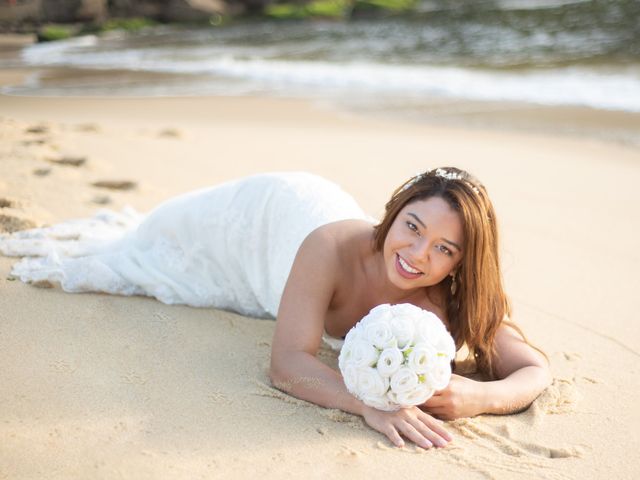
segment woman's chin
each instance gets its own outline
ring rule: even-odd
[[[399,289],[407,291],[414,290],[421,288],[428,288],[436,286],[445,278],[435,279],[423,274],[419,279],[408,279],[401,276],[394,268],[389,272],[388,270],[388,276],[390,283]]]
[[[408,291],[423,287],[422,278],[414,279],[409,279],[402,276],[396,271],[394,266],[394,269],[388,274],[390,282],[399,289]]]

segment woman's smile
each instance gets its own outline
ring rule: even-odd
[[[415,268],[404,259],[400,255],[396,253],[396,268],[399,274],[405,278],[409,279],[413,279],[420,278],[424,273]]]

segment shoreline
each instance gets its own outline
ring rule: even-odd
[[[343,98],[319,97],[299,95],[289,96],[266,92],[225,96],[227,95],[106,95],[57,95],[1,94],[10,97],[40,98],[111,99],[120,100],[154,98],[158,99],[231,98],[250,98],[308,102],[335,111],[339,114],[356,115],[365,118],[376,118],[382,121],[432,126],[448,127],[497,132],[530,133],[577,139],[589,138],[640,149],[640,112],[596,109],[589,107],[567,105],[563,106],[500,101],[478,101],[455,98],[424,98],[410,104],[399,99],[391,104],[382,104],[378,101],[364,103]],[[9,67],[0,72],[0,90],[13,86],[26,84],[31,76],[37,76],[43,88],[64,86],[69,82],[94,82],[105,75],[117,75],[122,85],[128,82],[136,85],[161,79],[165,81],[179,83],[184,77],[178,74],[130,71],[126,70],[99,70],[76,68]],[[15,48],[10,55],[16,55],[19,50]]]

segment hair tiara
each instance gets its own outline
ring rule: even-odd
[[[465,173],[461,171],[451,171],[444,168],[436,168],[436,169],[428,171],[424,173],[419,173],[406,182],[402,190],[406,190],[422,180],[426,175],[430,175],[442,178],[448,181],[462,181],[477,194],[481,194],[478,187],[474,185],[465,178]]]

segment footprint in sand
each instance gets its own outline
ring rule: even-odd
[[[49,132],[49,128],[48,126],[43,124],[38,124],[40,125],[35,125],[28,127],[25,131],[26,133],[31,134],[45,134]]]
[[[0,209],[3,208],[15,208],[16,206],[16,202],[12,200],[6,198],[0,197]]]
[[[75,129],[78,131],[82,132],[93,133],[97,133],[101,131],[100,126],[96,124],[90,123],[86,123],[82,124],[76,125]]]
[[[66,166],[79,167],[83,165],[87,162],[87,157],[83,156],[67,155],[60,155],[62,156],[50,157],[46,157],[45,160],[53,164]]]
[[[49,168],[40,168],[33,170],[33,175],[43,177],[48,175],[51,173],[51,169]]]
[[[100,188],[111,190],[128,191],[137,188],[137,183],[132,181],[122,180],[104,180],[100,181],[97,181],[90,184],[95,187]]]
[[[36,227],[36,223],[29,219],[5,214],[0,214],[0,232],[8,233],[12,233],[17,231],[30,229]]]
[[[17,231],[30,229],[36,227],[36,223],[30,219],[6,213],[0,213],[0,233],[12,233]],[[5,209],[16,209],[20,206],[18,201],[4,197],[0,197],[0,212]]]
[[[48,139],[42,138],[37,138],[39,139],[35,139],[25,140],[21,142],[23,146],[43,145],[45,145],[48,141]]]
[[[112,202],[111,198],[107,195],[95,195],[91,200],[92,203],[99,205],[106,205]]]
[[[183,135],[181,131],[177,129],[173,128],[168,128],[161,130],[158,134],[159,137],[164,138],[173,138],[177,139],[182,137]]]

